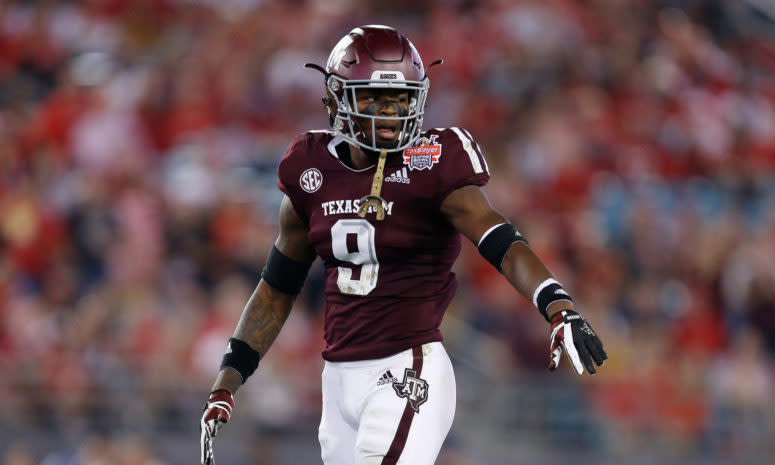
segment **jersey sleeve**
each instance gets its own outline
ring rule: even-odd
[[[286,152],[280,162],[278,169],[278,175],[277,186],[290,200],[294,209],[305,222],[309,222],[309,213],[306,209],[303,201],[302,190],[299,184],[301,160],[305,158],[309,150],[309,137],[305,134],[300,134],[291,141]]]
[[[490,178],[489,168],[479,145],[467,130],[460,128],[453,127],[443,130],[440,134],[443,148],[441,165],[444,182],[440,192],[442,201],[450,192],[467,185],[473,185],[482,186],[486,185]]]

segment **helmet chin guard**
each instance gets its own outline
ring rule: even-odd
[[[340,40],[330,54],[325,68],[315,64],[305,65],[324,73],[328,97],[324,98],[334,131],[343,139],[363,149],[378,152],[384,149],[389,152],[400,151],[412,145],[421,133],[426,101],[430,83],[417,50],[409,40],[391,27],[377,25],[357,27]],[[409,95],[409,107],[406,115],[386,116],[358,112],[356,94],[359,89],[377,89],[406,90]],[[397,121],[399,132],[397,140],[394,144],[377,144],[377,121]]]

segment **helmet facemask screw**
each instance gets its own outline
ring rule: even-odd
[[[332,76],[331,75],[328,79],[328,85],[330,89],[334,92],[337,92],[340,88],[340,83],[337,79]]]

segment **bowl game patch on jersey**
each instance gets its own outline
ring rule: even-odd
[[[405,149],[403,154],[404,164],[408,165],[410,170],[419,170],[426,169],[430,170],[434,164],[439,163],[442,148],[441,144],[437,142],[438,135],[433,134],[428,137],[422,137],[418,139],[415,146],[411,147]]]

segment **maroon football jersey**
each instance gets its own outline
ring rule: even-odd
[[[290,199],[296,211],[309,225],[308,239],[326,268],[326,303],[324,325],[325,348],[322,355],[328,361],[345,361],[380,358],[424,343],[443,340],[439,328],[443,315],[457,288],[457,281],[451,268],[460,251],[460,235],[440,212],[440,204],[450,192],[465,185],[485,185],[489,179],[488,169],[480,149],[466,130],[455,128],[426,130],[412,148],[387,156],[381,195],[387,203],[386,215],[383,221],[376,220],[376,211],[370,211],[364,219],[358,216],[359,199],[370,193],[376,165],[362,170],[351,169],[338,158],[337,145],[346,143],[332,131],[311,131],[295,137],[280,164],[278,186]]]

